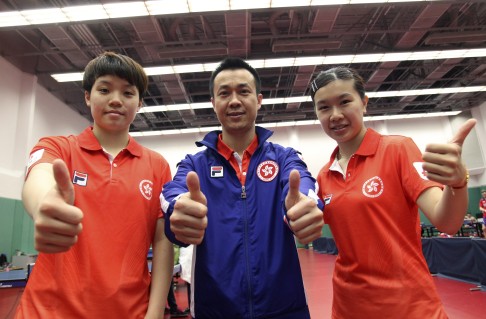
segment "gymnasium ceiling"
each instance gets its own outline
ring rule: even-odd
[[[210,12],[96,20],[85,22],[37,25],[0,28],[0,55],[24,72],[37,75],[38,83],[86,118],[91,119],[84,100],[81,82],[57,82],[49,75],[53,73],[81,72],[88,61],[105,50],[120,52],[130,56],[146,67],[218,62],[227,56],[238,56],[248,60],[393,52],[447,50],[466,48],[486,48],[486,1],[428,1],[382,4],[358,4]],[[367,82],[367,92],[373,92],[486,85],[486,56],[478,57],[426,60],[355,63],[345,65],[357,68]],[[368,108],[368,115],[387,115],[466,110],[479,105],[486,100],[486,91],[481,92],[372,98]],[[209,102],[208,83],[211,72],[191,72],[168,75],[150,76],[149,92],[143,103],[147,106]],[[309,95],[308,86],[319,71],[334,66],[322,64],[258,69],[262,79],[263,98],[300,97]],[[139,113],[131,128],[131,132],[210,127],[218,124],[212,108]],[[263,104],[256,123],[314,120],[315,116],[310,102]],[[117,2],[104,0],[0,0],[0,12]]]

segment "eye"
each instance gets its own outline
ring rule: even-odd
[[[318,105],[317,108],[318,111],[325,111],[329,109],[329,106],[325,105]]]
[[[219,91],[218,94],[218,96],[222,97],[226,97],[228,94],[228,92],[226,91]]]
[[[135,96],[136,95],[135,92],[131,91],[127,91],[126,90],[125,95],[130,96]]]
[[[109,93],[109,90],[107,88],[101,87],[102,88],[98,88],[98,92],[103,93],[101,94],[105,94]]]

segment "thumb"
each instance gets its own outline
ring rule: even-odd
[[[450,143],[454,143],[462,147],[464,141],[470,132],[474,127],[476,124],[476,120],[474,119],[470,119],[463,123],[454,136],[450,142]]]
[[[190,199],[206,205],[206,199],[203,193],[201,192],[199,179],[197,173],[192,171],[187,174],[186,179],[186,184],[190,194],[189,195]]]
[[[285,204],[286,202],[286,208],[289,209],[299,200],[300,196],[300,175],[299,171],[294,169],[290,172],[289,179],[289,190],[286,199]]]
[[[67,204],[74,205],[74,188],[70,176],[68,169],[64,161],[60,159],[53,160],[53,172],[54,178],[56,182],[58,191]]]

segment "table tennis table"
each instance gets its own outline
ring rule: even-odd
[[[29,275],[33,269],[34,264],[36,263],[32,263],[27,265],[27,269],[17,269],[6,271],[0,271],[0,289],[5,288],[25,287],[27,283]],[[149,271],[151,272],[152,264],[152,251],[150,251],[147,257]],[[178,264],[174,265],[173,272],[173,276],[181,271],[181,266],[182,265]]]
[[[27,274],[27,270],[23,269],[20,269],[16,270],[4,271],[0,272],[0,288],[6,288],[25,287],[25,286],[27,282],[28,275]]]

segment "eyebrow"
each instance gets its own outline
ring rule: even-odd
[[[113,83],[113,81],[105,80],[99,80],[98,82],[98,80],[94,83],[99,84],[112,85]],[[126,88],[132,88],[137,86],[133,84],[130,84],[128,81],[124,80],[127,82],[122,85]]]
[[[242,82],[244,83],[239,83],[236,87],[238,88],[251,87],[249,83],[247,82]],[[218,90],[222,89],[226,89],[231,87],[233,87],[228,84],[223,84],[218,87]]]
[[[341,94],[337,97],[337,99],[341,99],[349,96],[353,96],[352,95],[351,93],[346,92]],[[323,99],[321,100],[317,100],[316,103],[322,103],[327,102],[327,99]]]

